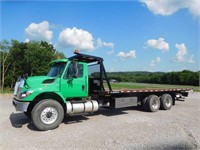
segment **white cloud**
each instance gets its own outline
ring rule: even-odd
[[[164,15],[162,16],[170,15],[174,13],[180,9],[181,8],[185,8],[187,4],[186,4],[188,0],[184,1],[186,0],[141,0],[142,3],[145,3],[149,10],[153,12],[153,13],[157,15],[157,14]]]
[[[147,40],[145,43],[147,47],[152,48],[153,48],[163,51],[161,52],[165,52],[169,51],[169,45],[166,41],[165,43],[165,39],[163,38],[159,38],[158,40],[154,39]]]
[[[48,21],[44,21],[42,22],[37,24],[35,23],[31,23],[25,30],[25,35],[26,37],[25,42],[29,42],[30,40],[43,41],[51,42],[51,40],[53,35],[53,31],[50,30],[49,27],[50,29]]]
[[[159,64],[161,60],[160,57],[155,58],[157,59],[151,61],[150,66],[153,67],[158,64]]]
[[[180,44],[176,44],[175,46],[178,50],[177,54],[176,55],[175,60],[176,62],[187,63],[195,63],[193,59],[193,55],[188,58],[187,55],[188,52],[186,47],[184,43]]]
[[[105,47],[114,48],[114,43],[110,42],[103,42],[99,37],[97,40],[97,47],[96,45],[97,48],[101,47]]]
[[[123,59],[128,58],[133,58],[131,59],[136,58],[136,51],[134,50],[132,50],[127,53],[123,52],[122,51],[117,54],[117,56]]]
[[[87,31],[81,30],[83,29],[78,29],[75,27],[71,28],[67,28],[60,33],[58,40],[58,45],[61,47],[68,47],[66,48],[70,47],[77,48],[83,50],[93,51],[95,49],[94,44],[94,39],[92,35],[92,34]]]
[[[79,29],[75,27],[71,28],[67,28],[64,30],[59,34],[58,43],[58,47],[67,48],[71,48],[89,51],[93,51],[98,48],[105,47],[113,48],[114,46],[114,44],[110,42],[108,42],[108,43],[101,40],[100,38],[95,41],[92,34],[89,32],[82,29]]]
[[[166,16],[171,15],[179,10],[179,9],[188,8],[189,11],[195,16],[200,17],[200,1],[198,0],[139,0],[147,6],[150,11],[151,11],[156,15],[161,15]]]
[[[189,10],[191,14],[192,13],[195,17],[196,16],[200,17],[200,0],[192,0],[192,1],[189,6]]]

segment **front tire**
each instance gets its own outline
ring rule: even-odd
[[[62,121],[64,117],[64,112],[63,108],[60,103],[55,100],[47,99],[45,99],[36,104],[33,109],[31,115],[32,113],[32,120],[36,128],[39,128],[37,129],[45,131],[47,130],[51,130],[57,128]]]

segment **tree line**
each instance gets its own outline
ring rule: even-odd
[[[182,70],[184,71],[172,72],[165,73],[163,72],[154,72],[156,73],[148,72],[109,72],[108,74],[108,78],[117,80],[120,82],[130,82],[145,83],[149,83],[164,84],[183,85],[188,85],[199,86],[199,79],[200,71],[195,72],[188,70]]]
[[[14,85],[18,77],[24,74],[27,74],[28,76],[45,75],[46,75],[47,71],[48,70],[50,61],[57,59],[65,58],[65,55],[61,52],[56,51],[56,50],[53,46],[53,45],[43,41],[37,42],[39,41],[24,42],[20,42],[16,40],[12,40],[10,41],[6,40],[2,40],[0,43],[0,61],[1,67],[0,65],[1,74],[0,72],[1,78],[1,90],[3,91],[5,87],[13,88]]]
[[[5,87],[13,88],[18,76],[25,74],[29,76],[46,75],[49,67],[49,62],[56,59],[66,58],[63,53],[56,50],[53,45],[43,41],[20,42],[16,40],[6,41],[8,40],[2,40],[0,43],[0,60],[1,90],[3,91]],[[117,80],[121,82],[129,82],[148,83],[169,84],[186,85],[190,85],[199,86],[199,71],[195,72],[187,70],[184,70],[180,72],[171,72],[167,73],[159,72],[154,73],[148,72],[108,72],[108,78]]]

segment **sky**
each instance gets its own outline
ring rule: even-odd
[[[42,40],[54,45],[57,51],[61,51],[68,57],[72,56],[75,49],[78,49],[80,53],[103,57],[106,70],[110,72],[123,71],[148,71],[155,72],[160,71],[164,72],[188,70],[196,71],[200,70],[200,19],[200,0],[143,0],[121,1],[66,1],[68,0],[56,1],[53,0],[49,1],[45,0],[41,1],[12,1],[4,0],[0,2],[0,42],[4,39],[10,40],[14,39],[21,42],[38,41]]]

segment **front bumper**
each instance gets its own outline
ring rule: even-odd
[[[16,110],[17,111],[21,111],[26,112],[28,109],[28,105],[29,107],[30,102],[24,102],[20,101],[15,98],[13,98],[13,104]]]

